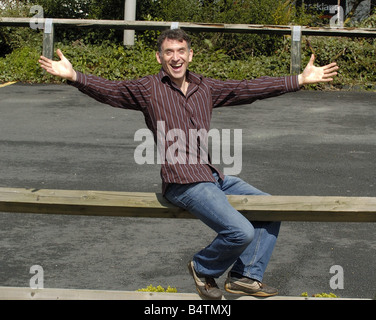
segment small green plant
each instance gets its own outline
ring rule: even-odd
[[[135,291],[142,292],[161,292],[172,293],[176,293],[178,289],[168,286],[167,289],[166,289],[159,285],[156,287],[150,284],[148,287],[139,289]]]
[[[313,294],[312,297],[327,298],[338,298],[338,296],[337,296],[333,293],[320,293],[316,294]],[[301,295],[301,296],[306,297],[308,297],[308,293],[307,292],[303,292]]]

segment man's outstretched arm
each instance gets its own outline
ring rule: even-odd
[[[75,87],[82,92],[102,103],[108,104],[114,107],[124,108],[137,110],[141,110],[146,104],[146,97],[150,95],[148,90],[151,88],[149,79],[145,77],[142,79],[131,81],[114,81],[91,75],[86,75],[78,71],[76,72],[73,68],[70,62],[63,54],[59,48],[56,53],[61,60],[54,61],[43,56],[41,56],[39,60],[40,66],[52,75],[60,77],[69,81],[69,84]]]
[[[44,69],[49,73],[55,76],[56,76],[69,80],[73,82],[77,79],[76,73],[68,59],[67,60],[59,48],[57,51],[57,55],[59,56],[60,60],[58,61],[54,61],[43,56],[41,56],[39,60],[40,66]]]
[[[321,67],[314,66],[315,55],[312,55],[309,62],[303,72],[298,76],[299,84],[301,86],[308,84],[312,84],[322,82],[328,82],[333,81],[333,77],[337,75],[338,65],[334,62],[329,64]]]

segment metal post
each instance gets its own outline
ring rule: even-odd
[[[53,59],[54,51],[54,29],[53,20],[51,19],[45,19],[44,27],[43,42],[43,56],[44,56],[50,59]]]
[[[124,20],[127,21],[135,21],[136,17],[136,0],[125,0],[124,13]],[[134,41],[135,31],[133,30],[125,30],[124,33],[124,46],[130,46],[134,45]]]
[[[296,75],[300,73],[301,69],[301,39],[302,35],[301,26],[294,26],[292,29],[291,39],[292,37],[291,46],[291,64],[290,71],[292,75]]]

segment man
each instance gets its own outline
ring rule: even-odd
[[[188,268],[195,282],[196,288],[201,297],[207,299],[222,299],[222,292],[214,281],[231,267],[225,285],[225,290],[232,293],[260,296],[269,296],[277,294],[277,290],[262,283],[263,276],[273,250],[280,227],[280,222],[250,222],[229,204],[226,194],[267,195],[237,177],[225,176],[208,161],[201,161],[201,155],[197,153],[198,161],[168,161],[168,148],[173,143],[161,134],[160,123],[164,126],[162,131],[181,130],[189,137],[189,129],[209,131],[212,108],[252,103],[257,100],[299,90],[304,84],[332,81],[338,68],[334,62],[321,68],[314,66],[314,55],[301,75],[271,78],[267,77],[251,80],[236,81],[232,80],[222,81],[203,77],[188,70],[188,66],[193,57],[190,38],[181,29],[165,30],[158,39],[157,61],[162,67],[160,73],[129,81],[110,81],[91,75],[85,75],[74,70],[71,64],[64,56],[61,51],[57,50],[60,61],[53,61],[42,56],[39,61],[42,68],[53,75],[67,79],[69,84],[99,101],[117,107],[138,110],[143,112],[147,126],[153,133],[156,142],[160,142],[166,150],[159,150],[162,157],[161,173],[163,194],[172,203],[189,211],[218,233],[211,244],[194,255],[193,260],[189,262]],[[190,146],[188,140],[184,149],[188,160],[189,153],[198,150],[188,150]]]

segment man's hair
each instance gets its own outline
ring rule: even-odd
[[[163,43],[165,39],[176,40],[181,42],[186,41],[188,46],[188,50],[190,50],[191,46],[191,40],[189,36],[181,29],[170,29],[163,31],[158,38],[157,43],[157,48],[160,53],[162,52],[162,43]]]

